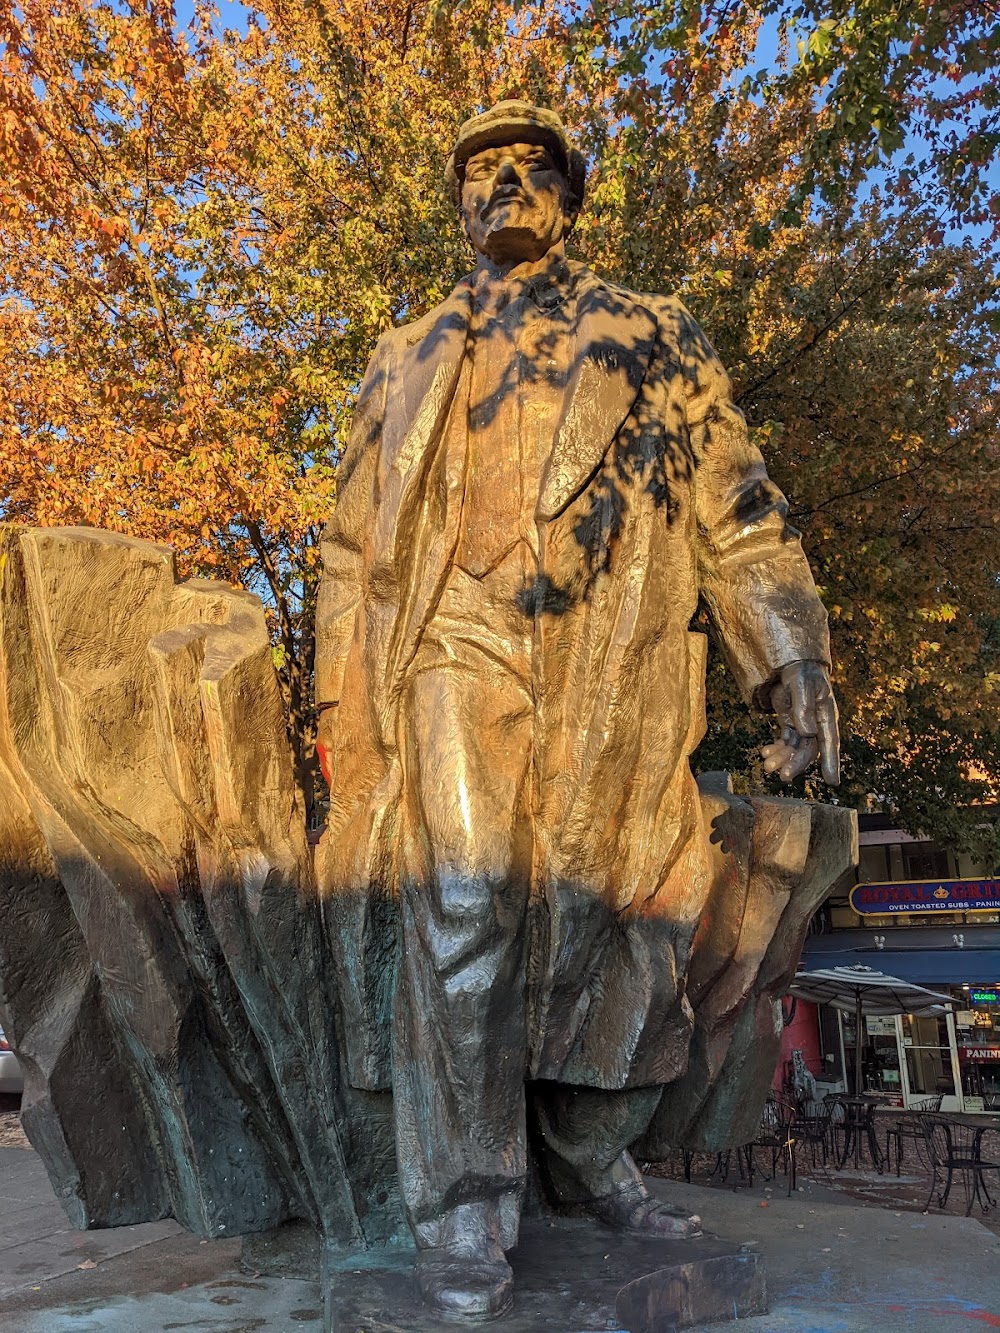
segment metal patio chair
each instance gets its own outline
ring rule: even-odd
[[[996,1206],[996,1200],[990,1195],[986,1182],[986,1173],[992,1171],[1000,1175],[1000,1163],[982,1159],[982,1138],[990,1127],[957,1120],[953,1117],[924,1113],[921,1119],[932,1172],[931,1186],[925,1208],[927,1212],[936,1189],[938,1205],[942,1209],[946,1206],[955,1173],[962,1175],[967,1201],[966,1216],[971,1215],[974,1200],[978,1202],[983,1213]],[[943,1176],[944,1188],[940,1191],[939,1180]]]
[[[742,1149],[726,1149],[715,1153],[715,1161],[713,1166],[706,1176],[706,1180],[710,1181],[718,1176],[723,1183],[727,1182],[733,1153],[736,1153],[737,1163],[741,1180],[745,1179]],[[692,1183],[692,1168],[695,1155],[694,1150],[684,1149],[682,1153],[682,1164],[685,1183]]]
[[[925,1138],[922,1117],[925,1113],[934,1113],[940,1110],[943,1094],[938,1094],[915,1101],[907,1114],[902,1115],[886,1126],[885,1137],[885,1147],[886,1165],[891,1166],[891,1145],[895,1144],[896,1166],[896,1175],[900,1176],[900,1169],[904,1154],[903,1144],[907,1142],[912,1143],[918,1162],[926,1164]]]
[[[797,1142],[809,1145],[811,1164],[815,1168],[817,1164],[817,1154],[821,1151],[823,1167],[827,1164],[828,1154],[833,1148],[832,1107],[828,1101],[806,1100],[798,1107],[792,1127]]]
[[[795,1110],[793,1105],[778,1098],[770,1097],[765,1104],[760,1127],[753,1141],[745,1145],[741,1151],[746,1161],[749,1183],[752,1187],[755,1168],[760,1171],[765,1179],[775,1179],[779,1162],[787,1174],[789,1196],[795,1187],[797,1170],[796,1157],[797,1141],[794,1128]],[[769,1154],[771,1161],[770,1175],[755,1165],[754,1154]]]

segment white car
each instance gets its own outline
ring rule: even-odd
[[[4,1035],[3,1029],[0,1027],[0,1094],[21,1094],[23,1090],[23,1077],[18,1061]]]

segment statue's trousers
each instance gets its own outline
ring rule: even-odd
[[[469,614],[469,598],[487,597],[496,579],[480,584],[458,571],[454,577],[464,596],[447,596],[425,638],[408,686],[403,754],[406,800],[421,844],[407,849],[408,872],[400,882],[401,954],[395,1001],[393,1052],[397,1150],[404,1201],[419,1244],[435,1245],[448,1210],[474,1202],[496,1211],[504,1246],[514,1245],[526,1173],[527,958],[533,856],[533,779],[532,618],[512,608],[498,624],[493,606],[483,618]],[[527,1087],[543,1139],[589,1194],[618,1184],[615,1163],[624,1148],[644,1131],[659,1098],[659,1088],[610,1092],[537,1083]]]

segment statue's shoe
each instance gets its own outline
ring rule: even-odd
[[[416,1283],[423,1301],[441,1318],[455,1322],[478,1323],[500,1318],[511,1309],[513,1302],[513,1273],[501,1250],[489,1246],[481,1253],[466,1255],[445,1248],[424,1250],[419,1253],[415,1270]]]
[[[587,1212],[617,1230],[650,1238],[692,1239],[702,1235],[700,1217],[658,1200],[641,1184],[635,1183],[618,1189],[607,1195],[590,1199],[585,1205]]]

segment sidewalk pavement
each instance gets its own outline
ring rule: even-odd
[[[966,1333],[1000,1327],[1000,1240],[975,1220],[863,1207],[808,1182],[792,1197],[651,1180],[654,1190],[701,1213],[705,1228],[733,1241],[756,1240],[766,1260],[771,1313],[743,1322],[749,1333]],[[83,1234],[69,1228],[36,1155],[27,1149],[0,1149],[0,1333],[288,1333],[322,1329],[322,1303],[317,1283],[256,1277],[239,1271],[239,1241],[198,1241],[171,1221]],[[394,1323],[388,1309],[382,1319],[334,1326],[338,1333],[425,1333]],[[543,1333],[590,1333],[549,1310],[519,1325]]]

